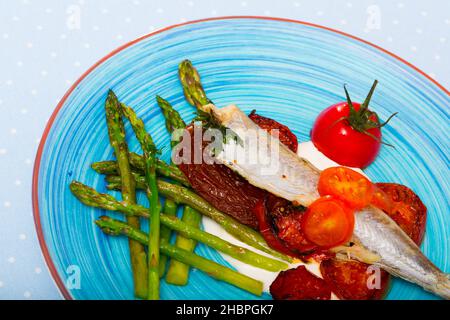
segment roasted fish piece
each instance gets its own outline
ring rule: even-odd
[[[224,144],[221,152],[216,155],[217,161],[236,171],[253,185],[300,205],[307,206],[319,197],[317,187],[320,171],[309,162],[296,154],[280,143],[276,136],[271,135],[251,121],[237,106],[233,105],[220,109],[211,104],[200,107],[204,111],[210,113],[221,125],[230,129],[239,137],[240,143],[229,141]],[[402,230],[392,219],[379,209],[369,206],[355,213],[354,243],[353,247],[341,247],[336,249],[357,260],[379,266],[394,275],[416,284],[431,292],[444,298],[450,299],[450,282],[449,275],[442,272],[427,258],[423,254],[420,249]]]
[[[363,209],[355,214],[355,222],[354,233],[355,241],[363,248],[379,256],[379,259],[375,259],[372,263],[379,266],[391,274],[402,278],[408,281],[418,284],[426,290],[447,299],[450,299],[450,282],[449,275],[444,273],[440,270],[422,253],[420,249],[398,225],[387,215],[379,209],[372,206]],[[356,259],[366,263],[365,258],[352,255]]]
[[[219,109],[210,104],[202,107],[203,111],[211,113],[221,124],[234,132],[239,138],[240,143],[229,142],[223,145],[222,151],[215,156],[217,160],[235,171],[254,185],[293,202],[299,205],[307,206],[319,197],[317,187],[320,171],[309,162],[299,157],[275,137],[257,125],[244,113],[238,107],[234,105]]]

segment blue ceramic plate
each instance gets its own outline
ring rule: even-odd
[[[197,66],[209,97],[220,107],[234,102],[246,111],[257,109],[260,114],[273,118],[289,126],[301,141],[309,140],[309,131],[316,116],[324,108],[344,99],[343,84],[347,84],[354,101],[361,101],[366,95],[374,80],[378,78],[379,84],[370,106],[384,119],[394,111],[400,113],[383,132],[386,140],[397,148],[383,147],[380,156],[366,171],[374,181],[399,182],[416,191],[428,208],[429,213],[423,251],[434,263],[445,271],[450,272],[449,245],[450,226],[449,211],[448,131],[450,96],[446,90],[417,69],[382,49],[340,32],[301,22],[263,18],[234,17],[198,21],[164,29],[137,40],[117,50],[90,69],[69,91],[56,110],[44,134],[35,165],[33,199],[37,230],[48,265],[62,293],[66,298],[83,299],[132,299],[133,295],[127,239],[107,237],[93,224],[93,219],[107,212],[84,206],[71,195],[68,185],[75,178],[101,191],[105,191],[104,179],[89,168],[92,162],[114,158],[108,140],[104,116],[104,103],[108,89],[112,88],[121,100],[133,107],[143,119],[159,147],[168,146],[169,140],[161,113],[155,103],[156,93],[168,99],[186,120],[191,120],[194,110],[185,101],[177,77],[177,64],[188,57]],[[186,288],[162,284],[162,299],[252,299],[256,297],[232,286],[216,281],[199,271],[193,270]],[[411,284],[395,278],[388,299],[433,299],[432,295]],[[199,244],[196,253],[227,265],[226,261],[215,251]],[[80,287],[71,288],[69,275],[80,270]],[[140,152],[137,141],[129,134],[130,149]],[[164,148],[163,159],[169,159],[169,148]],[[142,193],[138,201],[146,203]],[[267,293],[262,298],[271,298]]]

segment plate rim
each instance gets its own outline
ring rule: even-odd
[[[424,76],[450,97],[450,91],[426,73],[406,60],[391,52],[375,44],[361,38],[339,30],[317,24],[299,20],[277,17],[243,15],[239,16],[227,16],[215,17],[193,20],[164,27],[161,28],[130,41],[112,51],[100,59],[83,73],[66,92],[57,105],[47,122],[40,141],[36,155],[33,169],[32,186],[32,206],[34,222],[39,244],[47,267],[62,297],[67,300],[74,300],[70,292],[66,287],[63,280],[59,274],[53,261],[46,243],[42,227],[40,216],[38,189],[40,165],[47,138],[57,116],[68,98],[83,80],[100,65],[122,51],[146,39],[156,35],[179,27],[211,21],[251,19],[295,23],[320,29],[339,34],[370,46],[394,58]]]

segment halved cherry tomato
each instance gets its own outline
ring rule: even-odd
[[[360,209],[368,205],[372,199],[374,191],[374,186],[368,179],[361,174],[351,169],[344,167],[331,167],[321,172],[318,185],[318,191],[321,196],[330,195],[335,197],[345,202],[351,209]]]
[[[301,265],[294,269],[290,269],[285,271],[281,271],[270,287],[270,292],[273,298],[277,300],[330,300],[331,296],[331,290],[329,285],[322,279],[316,276],[307,270],[305,266]]]
[[[298,146],[298,140],[295,134],[286,126],[274,120],[257,114],[255,109],[247,116],[261,128],[271,133],[275,130],[279,131],[278,132],[278,138],[282,144],[286,146],[294,152],[297,152]]]
[[[427,209],[418,196],[412,190],[405,186],[393,183],[376,183],[376,189],[372,200],[372,204],[381,209],[395,221],[416,244],[420,245],[424,234],[426,222]],[[390,275],[385,271],[381,269],[381,285],[380,289],[369,289],[366,284],[369,275],[365,272],[369,265],[355,261],[341,261],[334,258],[321,263],[320,268],[323,278],[331,287],[333,292],[341,299],[380,299],[388,292]]]
[[[365,264],[357,261],[345,261],[334,258],[321,262],[320,267],[321,273],[325,281],[331,288],[333,292],[339,299],[350,300],[378,300],[383,298],[386,294],[389,288],[390,276],[386,271],[380,269],[379,287],[369,287],[367,284],[369,278],[375,275],[368,269],[370,265]]]
[[[282,198],[269,194],[265,203],[267,212],[267,216],[274,233],[279,240],[283,243],[283,245],[293,252],[297,256],[303,257],[311,254],[315,252],[318,246],[306,240],[301,226],[302,217],[306,210],[306,208],[295,207],[291,202]]]
[[[377,192],[381,195],[379,200],[378,197],[373,197],[378,201],[372,201],[373,204],[381,209],[393,219],[414,242],[419,245],[423,238],[425,230],[427,213],[427,209],[418,196],[410,189],[406,186],[392,183],[376,183]]]
[[[377,186],[375,186],[374,193],[371,202],[371,204],[387,213],[391,212],[394,206],[394,203],[389,195],[380,188]]]
[[[354,216],[353,211],[346,206],[343,202],[330,196],[326,196],[318,199],[309,206],[302,220],[302,226],[306,239],[324,248],[330,248],[344,243],[349,240],[353,233],[354,221]]]
[[[274,233],[271,227],[267,217],[267,212],[265,202],[264,200],[259,200],[256,204],[253,211],[257,218],[260,232],[263,237],[268,244],[271,248],[288,255],[293,255],[291,251],[280,241]]]

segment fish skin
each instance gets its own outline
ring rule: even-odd
[[[224,144],[224,150],[216,157],[223,164],[234,170],[254,185],[278,196],[302,205],[307,206],[320,197],[317,188],[320,171],[307,161],[296,154],[280,143],[278,139],[272,136],[252,122],[237,106],[233,105],[219,109],[210,103],[202,107],[203,111],[209,112],[223,125],[232,130],[244,141],[243,145],[233,143],[233,148],[237,148],[238,152],[245,153],[249,145],[262,142],[266,144],[277,142],[279,146],[278,169],[271,175],[264,175],[257,164],[236,163],[234,157],[236,150],[230,151],[230,143]],[[431,292],[446,299],[450,299],[450,276],[440,270],[422,253],[420,249],[392,219],[378,208],[369,206],[355,213],[355,226],[353,236],[357,245],[361,246],[363,250],[353,250],[352,258],[363,262],[367,262],[377,265],[393,275],[414,283]],[[365,249],[371,253],[371,257],[378,256],[378,260],[369,262],[363,253]],[[246,142],[249,131],[255,130],[257,142],[254,138]],[[286,171],[290,175],[286,177],[281,177]],[[265,156],[271,158],[270,154]]]
[[[218,109],[212,104],[202,107],[203,111],[212,113],[224,126],[230,129],[241,138],[243,144],[230,143],[224,144],[222,152],[216,155],[216,159],[242,176],[255,186],[264,185],[264,189],[274,194],[284,198],[298,205],[308,206],[319,197],[317,187],[320,171],[308,161],[299,157],[287,147],[265,130],[257,125],[234,104],[224,108]],[[268,147],[265,149],[254,149],[258,145]],[[250,162],[251,157],[257,155],[257,161]],[[245,157],[240,161],[239,156]]]
[[[448,276],[440,270],[422,253],[420,249],[398,225],[387,215],[379,209],[372,206],[369,206],[355,213],[355,220],[354,235],[356,242],[367,250],[378,255],[381,259],[374,263],[393,275],[417,284],[425,289],[446,299],[450,299],[450,282]],[[360,257],[353,257],[358,260],[365,260]]]

